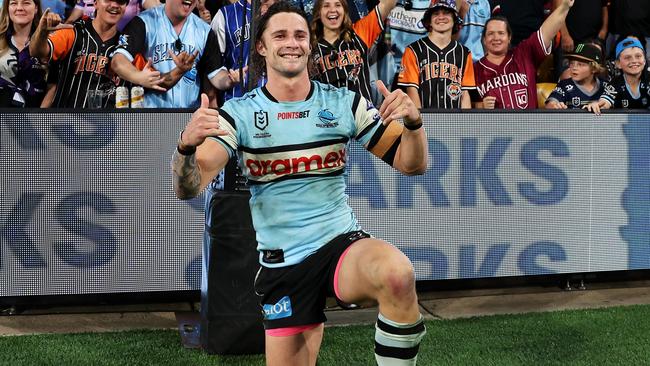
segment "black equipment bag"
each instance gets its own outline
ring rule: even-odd
[[[262,321],[262,312],[258,297],[254,291],[254,280],[259,266],[256,240],[248,202],[251,194],[247,191],[215,191],[208,189],[205,194],[212,194],[206,206],[206,227],[204,239],[203,256],[204,265],[203,282],[201,292],[201,314],[200,337],[201,346],[208,354],[264,354],[264,331]]]

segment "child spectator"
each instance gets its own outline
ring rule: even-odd
[[[617,44],[616,49],[616,67],[622,70],[622,75],[616,77],[606,86],[603,94],[597,102],[593,102],[584,107],[598,115],[599,115],[602,109],[616,108],[637,109],[642,109],[650,107],[650,89],[648,75],[645,69],[646,65],[646,60],[643,46],[638,38],[634,37],[627,37]]]
[[[561,80],[545,102],[547,109],[572,109],[581,108],[593,101],[597,101],[603,92],[604,87],[598,76],[603,70],[601,63],[601,50],[594,45],[581,43],[577,45],[573,53],[569,53],[565,55],[569,65],[570,79]]]

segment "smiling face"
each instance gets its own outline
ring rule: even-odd
[[[298,76],[302,73],[307,73],[307,64],[311,51],[308,26],[306,21],[301,15],[294,13],[282,12],[273,15],[269,20],[260,40],[256,45],[257,52],[265,58],[267,71],[269,79],[280,76],[290,78]]]
[[[95,18],[109,25],[116,25],[124,14],[126,7],[128,1],[122,0],[118,1],[114,0],[95,0],[95,6],[97,13]]]
[[[341,29],[345,16],[345,9],[341,1],[342,0],[325,0],[322,2],[322,6],[320,10],[320,19],[325,29],[336,31]]]
[[[625,49],[620,53],[619,57],[616,61],[616,65],[626,74],[634,76],[638,76],[642,73],[646,63],[645,56],[643,50],[637,47],[632,47]]]
[[[36,15],[38,10],[37,6],[33,0],[4,0],[8,2],[8,11],[9,17],[14,26],[30,26]]]
[[[180,21],[187,18],[196,6],[199,0],[166,0],[165,10],[167,14],[172,21]]]
[[[438,8],[432,11],[430,22],[430,27],[433,32],[442,33],[451,32],[453,28],[454,24],[454,16],[453,12],[449,9],[443,8]]]
[[[502,56],[507,54],[511,40],[511,36],[508,31],[507,24],[501,20],[490,20],[486,25],[485,32],[485,36],[483,37],[483,41],[486,53],[491,55]]]

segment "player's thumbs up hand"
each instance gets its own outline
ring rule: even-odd
[[[376,83],[377,89],[381,94],[384,98],[389,97],[387,96],[391,93],[390,92],[385,85],[382,80],[377,80]]]
[[[179,144],[181,148],[195,147],[201,145],[206,138],[210,136],[217,136],[230,134],[229,132],[221,128],[219,120],[219,114],[217,110],[209,107],[210,102],[208,96],[203,92],[200,97],[200,106],[192,115],[191,119],[186,126],[180,137]]]
[[[379,112],[384,124],[386,125],[397,119],[402,118],[407,125],[420,123],[420,112],[408,95],[399,89],[390,92],[380,79],[376,81],[377,89],[385,98],[379,110]]]
[[[209,99],[206,93],[201,93],[200,100],[201,98],[200,104],[200,108],[209,108]]]

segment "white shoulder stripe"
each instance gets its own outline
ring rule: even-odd
[[[355,126],[356,126],[355,138],[358,138],[360,134],[372,125],[378,123],[381,119],[378,110],[374,107],[372,103],[368,101],[363,97],[361,97],[355,112],[354,113]]]

